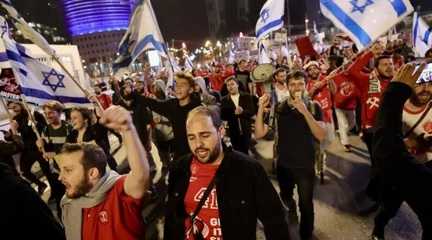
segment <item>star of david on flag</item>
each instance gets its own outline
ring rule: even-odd
[[[42,82],[43,85],[48,86],[55,92],[56,92],[57,88],[65,88],[65,86],[63,82],[63,80],[65,77],[65,75],[57,73],[55,69],[53,69],[49,72],[43,72],[42,70],[42,74],[44,78],[44,79]],[[50,81],[51,78],[55,78],[55,79]],[[56,83],[53,83],[54,82]]]
[[[260,12],[258,20],[256,26],[256,33],[257,41],[259,41],[271,32],[282,28],[284,22],[283,21],[284,12],[285,0],[267,0]]]
[[[333,0],[320,0],[320,4],[323,15],[333,22],[334,25],[346,33],[356,43],[357,47],[361,50],[369,46],[382,35],[389,31],[392,27],[398,23],[414,10],[409,0]]]

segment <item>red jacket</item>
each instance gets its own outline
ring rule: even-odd
[[[333,118],[332,117],[332,103],[331,94],[329,89],[327,83],[323,83],[325,76],[321,75],[318,80],[308,80],[306,86],[306,88],[308,92],[310,97],[319,104],[322,110],[323,114],[323,121],[327,123],[331,123]],[[313,86],[318,83],[322,84],[320,88],[319,88],[313,92],[312,91]]]
[[[336,91],[334,95],[334,103],[336,108],[344,110],[354,110],[356,107],[357,103],[357,99],[359,96],[359,92],[356,86],[353,82],[345,72],[342,72],[338,74],[332,79],[335,85]]]
[[[381,97],[383,93],[386,89],[391,79],[371,79],[370,74],[363,71],[369,62],[373,57],[372,52],[367,52],[362,55],[351,65],[347,71],[353,81],[359,90],[362,107],[362,128],[367,129],[373,127],[375,120],[376,115],[378,110],[381,103]]]

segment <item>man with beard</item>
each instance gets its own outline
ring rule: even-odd
[[[431,82],[422,82],[423,78],[421,78],[414,87],[411,97],[406,101],[403,109],[402,120],[405,130],[404,137],[404,141],[408,151],[414,156],[418,164],[423,164],[432,171],[432,141],[431,137],[432,131],[432,113],[431,109],[432,105],[432,86]],[[384,239],[384,230],[389,221],[396,215],[403,201],[404,201],[399,191],[392,184],[387,184],[382,187],[381,204],[379,213],[375,218],[375,224],[373,232],[373,239],[375,240]]]
[[[217,110],[210,107],[200,106],[190,112],[187,119],[186,125],[188,141],[192,153],[182,157],[172,168],[169,179],[168,200],[165,222],[165,232],[164,236],[166,240],[176,239],[256,239],[256,230],[257,218],[261,221],[264,227],[266,238],[274,240],[290,239],[288,228],[279,198],[261,165],[246,155],[224,148],[222,140],[224,135],[224,128]]]
[[[324,81],[324,76],[320,74],[321,72],[320,66],[318,62],[314,61],[311,61],[305,65],[304,68],[308,76],[306,88],[310,97],[319,104],[323,113],[323,121],[328,124],[333,124],[332,109],[332,101],[330,91],[326,81]]]
[[[246,93],[239,92],[238,83],[234,77],[230,77],[225,81],[229,94],[222,99],[221,110],[221,115],[222,119],[228,122],[229,130],[229,134],[233,148],[238,151],[248,154],[251,140],[251,128],[252,118],[255,114],[255,108],[253,105],[252,99],[250,95]]]
[[[277,176],[281,191],[280,192],[281,199],[285,203],[289,210],[289,219],[296,222],[298,221],[297,208],[294,198],[294,188],[296,184],[299,197],[299,206],[301,215],[300,226],[300,235],[302,240],[307,240],[312,239],[314,224],[313,192],[315,179],[315,174],[314,167],[317,148],[317,142],[321,142],[325,136],[325,130],[321,126],[321,112],[319,106],[315,103],[306,98],[305,78],[305,74],[299,71],[295,71],[289,74],[287,84],[290,95],[288,99],[274,106],[276,114],[273,126],[268,126],[264,122],[264,115],[265,109],[270,105],[270,96],[264,95],[260,98],[257,116],[255,124],[255,135],[257,139],[264,137],[268,132],[270,127],[272,127],[277,136],[276,139],[275,155],[277,160]]]
[[[380,43],[376,43],[371,47],[371,51],[366,52],[362,55],[351,65],[347,71],[350,78],[354,83],[359,91],[361,107],[361,119],[362,139],[365,143],[369,152],[371,160],[371,174],[370,181],[366,190],[367,195],[373,200],[378,201],[378,178],[375,161],[372,152],[372,141],[373,129],[376,115],[380,106],[381,96],[389,84],[393,77],[394,71],[394,67],[392,57],[388,55],[381,55],[383,51],[383,47]],[[370,73],[365,72],[365,69],[374,56],[375,58],[373,71]]]
[[[185,126],[187,115],[190,111],[201,104],[200,100],[192,97],[192,94],[194,89],[195,81],[191,75],[183,73],[177,73],[175,78],[176,80],[175,89],[176,99],[160,100],[154,99],[149,97],[141,96],[137,99],[138,106],[147,106],[153,111],[167,118],[172,124],[174,135],[174,159],[191,152],[187,145],[186,131]]]
[[[66,187],[66,193],[62,201],[62,207],[63,213],[62,220],[65,227],[66,236],[67,240],[88,240],[141,239],[143,235],[143,224],[141,214],[143,198],[147,191],[149,183],[149,168],[144,147],[141,143],[129,112],[124,108],[117,106],[112,106],[103,112],[100,122],[105,126],[121,133],[123,137],[123,143],[126,149],[127,157],[131,171],[126,175],[121,176],[113,171],[106,171],[107,159],[103,150],[97,145],[88,143],[76,144],[66,144],[63,148],[59,157],[60,174],[59,178]]]
[[[410,63],[402,67],[384,94],[378,114],[376,123],[374,127],[373,144],[373,155],[379,168],[380,175],[382,175],[381,184],[392,188],[397,195],[398,198],[407,203],[417,216],[422,226],[423,232],[422,240],[427,240],[432,239],[432,195],[429,190],[432,182],[432,170],[423,164],[419,164],[415,158],[408,150],[404,140],[402,116],[404,106],[416,87],[416,82],[419,78],[426,64],[422,64],[417,70],[415,66]],[[422,90],[416,89],[416,95],[421,93]]]
[[[272,97],[274,102],[277,103],[284,101],[289,97],[289,90],[288,92],[286,81],[287,83],[287,71],[283,68],[278,68],[273,74],[272,79],[273,77],[273,84],[274,92]]]

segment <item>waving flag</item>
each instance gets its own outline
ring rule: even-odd
[[[283,23],[284,9],[285,11],[284,4],[285,0],[267,0],[260,12],[260,16],[256,25],[256,37],[258,42],[264,37],[271,32],[279,29],[283,27],[284,21]]]
[[[258,60],[259,64],[267,64],[272,62],[272,61],[269,57],[268,51],[267,48],[263,42],[262,40],[259,44],[259,51]]]
[[[432,48],[432,27],[429,27],[425,21],[419,16],[417,12],[415,12],[413,19],[413,27],[412,38],[413,46],[417,55],[421,57],[425,56],[426,51]]]
[[[16,28],[22,33],[25,38],[31,41],[39,47],[44,51],[50,56],[55,56],[55,52],[53,48],[51,48],[49,44],[43,36],[32,28],[28,24],[19,14],[16,10],[10,3],[10,1],[6,0],[0,0],[0,6],[5,9],[12,20]]]
[[[118,69],[127,67],[143,52],[147,50],[157,50],[162,57],[167,57],[167,50],[154,13],[150,0],[141,0],[136,7],[131,19],[128,29],[119,45],[119,56],[115,61],[113,65],[114,72],[118,72]]]
[[[349,35],[354,41],[359,49],[363,49],[371,44],[382,35],[408,15],[413,12],[413,8],[409,0],[324,0],[320,0],[321,10],[324,15],[333,22],[334,25]]]
[[[24,46],[18,44],[6,34],[2,34],[3,37],[0,41],[0,69],[8,71],[12,70],[16,84],[20,85],[15,88],[16,96],[7,95],[9,97],[18,99],[21,94],[25,96],[27,101],[36,104],[42,104],[50,100],[56,100],[61,102],[68,106],[82,105],[87,106],[91,106],[85,95],[71,79],[60,71],[49,66],[41,63],[28,55],[27,51]],[[0,17],[0,24],[4,24],[5,20]],[[8,83],[14,84],[12,81]]]

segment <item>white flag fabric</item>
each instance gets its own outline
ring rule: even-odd
[[[413,19],[413,27],[412,38],[413,46],[418,57],[424,57],[427,50],[431,49],[432,47],[432,28],[428,26],[426,22],[419,16],[417,12],[415,12]]]
[[[320,0],[321,11],[326,17],[332,21],[334,25],[349,35],[354,41],[360,50],[366,48],[382,35],[386,33],[389,29],[399,22],[414,10],[409,0],[324,0]]]
[[[40,105],[51,100],[56,100],[61,102],[68,107],[77,106],[92,106],[85,95],[71,79],[60,71],[42,63],[28,55],[27,51],[24,46],[17,44],[14,40],[7,37],[3,37],[0,41],[0,69],[12,69],[15,78],[19,85],[21,94],[25,96],[28,102]]]
[[[283,18],[285,10],[285,0],[267,0],[261,10],[259,18],[256,25],[256,37],[258,42],[264,37],[271,32],[282,28],[284,23]]]
[[[267,48],[263,42],[259,42],[259,54],[258,63],[261,64],[267,64],[272,62],[272,61],[269,57]]]
[[[4,8],[7,12],[7,13],[11,18],[16,28],[21,32],[24,37],[31,41],[39,47],[44,51],[50,56],[55,56],[55,51],[49,44],[45,38],[31,27],[28,24],[19,14],[16,10],[10,3],[9,1],[4,0],[0,0],[0,4],[2,8]]]
[[[128,67],[140,54],[147,50],[156,50],[162,57],[167,57],[167,50],[156,18],[150,0],[141,0],[137,5],[133,14],[127,31],[123,37],[119,45],[119,57],[115,60],[113,68],[115,72],[120,68]]]

